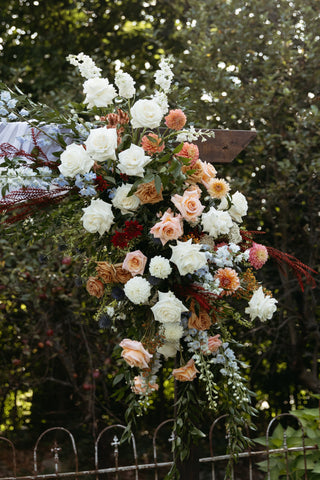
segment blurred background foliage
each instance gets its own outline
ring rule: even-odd
[[[16,85],[35,100],[55,106],[82,98],[81,81],[74,68],[67,64],[65,56],[82,52],[92,56],[111,82],[117,63],[133,75],[139,84],[149,85],[160,54],[173,54],[176,60],[174,69],[176,86],[187,88],[177,100],[187,106],[186,113],[196,126],[236,129],[257,129],[257,139],[229,166],[216,166],[223,176],[230,175],[234,191],[238,188],[246,195],[249,203],[248,230],[258,230],[257,241],[294,255],[314,269],[319,270],[319,256],[320,78],[319,71],[320,41],[320,16],[318,0],[221,0],[174,0],[90,0],[84,1],[2,0],[2,13],[0,21],[0,76],[12,88]],[[105,425],[123,420],[124,408],[120,400],[114,401],[112,382],[117,373],[117,362],[110,357],[117,338],[111,330],[101,330],[93,318],[96,304],[87,294],[79,278],[78,256],[65,256],[63,242],[54,246],[49,237],[43,239],[30,221],[11,227],[1,226],[0,251],[0,327],[1,361],[0,410],[2,431],[23,427],[39,430],[57,423],[95,433]],[[245,346],[242,357],[251,365],[247,373],[251,388],[257,395],[254,404],[266,410],[266,417],[303,405],[314,406],[310,394],[320,392],[319,371],[320,356],[319,289],[306,285],[302,291],[293,273],[270,260],[260,275],[279,301],[279,310],[270,323],[256,324],[252,331],[237,332]],[[172,415],[172,385],[166,385],[144,422],[149,427]]]

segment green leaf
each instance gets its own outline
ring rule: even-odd
[[[160,193],[161,191],[162,181],[159,175],[157,175],[154,177],[155,183],[155,187],[157,191],[157,193]]]
[[[125,374],[121,373],[117,375],[116,376],[113,381],[113,386],[117,385],[124,377],[124,375]]]

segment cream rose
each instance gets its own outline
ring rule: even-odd
[[[119,345],[123,348],[121,355],[128,364],[132,367],[137,367],[141,369],[145,369],[148,368],[148,364],[153,356],[143,347],[142,343],[137,341],[128,339],[123,339]]]
[[[141,304],[145,303],[149,299],[151,292],[151,285],[145,278],[136,276],[127,282],[124,287],[124,292],[127,297],[132,303],[137,304]]]
[[[237,191],[231,196],[231,200],[232,204],[228,212],[232,219],[240,224],[242,221],[242,217],[247,214],[248,206],[247,200],[243,194]],[[220,210],[228,210],[228,203],[226,198],[223,198],[218,208]]]
[[[131,144],[130,148],[127,149],[119,153],[119,162],[118,166],[121,172],[128,175],[132,175],[136,176],[143,177],[144,171],[144,167],[152,160],[151,157],[145,155],[145,152],[142,147],[136,146],[138,145]]]
[[[116,129],[112,128],[108,129],[105,127],[99,127],[101,128],[91,129],[90,134],[85,142],[87,153],[91,156],[94,161],[101,162],[109,159],[116,160],[116,155],[115,151],[117,147],[117,133]]]
[[[113,197],[112,202],[113,206],[120,209],[122,214],[127,214],[136,211],[140,205],[140,201],[138,197],[134,195],[128,196],[129,193],[132,187],[132,184],[123,184],[117,188],[115,192],[115,196]]]
[[[171,200],[180,212],[184,219],[191,223],[196,222],[201,214],[204,208],[200,201],[200,196],[201,190],[196,186],[192,186],[186,190],[182,196],[176,194],[172,196]]]
[[[137,250],[133,252],[129,252],[126,256],[124,261],[122,265],[122,268],[129,271],[133,276],[138,275],[142,275],[144,272],[145,266],[147,261],[147,257],[139,250]]]
[[[262,286],[259,289],[255,291],[249,302],[249,306],[245,309],[245,313],[250,315],[251,320],[254,320],[257,316],[261,321],[265,321],[271,319],[274,313],[277,309],[276,302],[277,304],[277,300],[267,295],[264,295]]]
[[[141,99],[136,102],[133,106],[131,110],[131,117],[132,115],[131,123],[134,128],[155,128],[159,127],[163,116],[162,110],[156,101],[152,100],[145,99]]]
[[[159,292],[159,300],[151,309],[154,315],[155,320],[165,324],[166,323],[180,322],[181,318],[181,313],[189,311],[183,304],[171,291],[167,292]]]
[[[203,227],[203,230],[216,239],[220,234],[227,234],[231,228],[233,224],[232,219],[228,212],[221,211],[211,207],[208,212],[202,214],[201,222]]]
[[[91,233],[95,233],[97,232],[101,235],[108,231],[113,223],[114,216],[113,214],[111,205],[107,203],[100,199],[91,200],[91,204],[87,207],[82,209],[84,213],[81,219],[83,221],[83,225],[86,230]]]
[[[176,357],[175,356],[176,354],[179,349],[179,341],[175,341],[169,342],[171,341],[165,341],[164,344],[159,347],[157,351],[167,359],[168,358]]]
[[[94,161],[89,155],[82,145],[78,145],[73,143],[66,147],[66,150],[62,154],[60,158],[61,164],[58,168],[62,175],[66,177],[74,177],[78,174],[84,174],[89,172],[93,165]]]
[[[150,274],[155,277],[159,278],[164,279],[168,277],[172,271],[169,260],[161,256],[156,256],[151,259],[149,269]]]
[[[89,79],[84,82],[84,92],[86,96],[84,102],[89,108],[96,107],[106,107],[111,104],[113,100],[117,95],[117,93],[113,85],[109,83],[108,79],[95,77]]]
[[[190,239],[186,242],[177,241],[177,246],[170,246],[172,250],[171,262],[175,263],[178,268],[180,275],[186,275],[189,273],[193,273],[197,270],[204,266],[207,262],[206,253],[200,251],[203,245],[199,244],[192,244],[192,239]]]

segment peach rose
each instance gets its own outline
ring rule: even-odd
[[[187,158],[191,160],[190,167],[191,168],[192,168],[199,158],[199,150],[198,146],[192,143],[184,142],[183,147],[179,153],[177,155],[181,157]]]
[[[113,283],[117,281],[116,277],[116,273],[115,269],[113,265],[105,261],[98,261],[96,267],[96,271],[98,276],[102,279],[104,283],[108,284],[109,283]]]
[[[196,378],[196,374],[200,372],[196,369],[195,364],[193,359],[190,359],[185,366],[173,370],[172,373],[175,379],[183,382],[188,381],[192,381]]]
[[[167,127],[174,130],[181,130],[184,126],[186,122],[187,119],[185,114],[183,113],[181,109],[177,109],[175,110],[171,110],[167,116],[165,118],[165,122]]]
[[[165,144],[161,137],[153,133],[149,133],[146,135],[144,135],[141,141],[141,145],[144,150],[148,153],[150,154],[159,153],[163,151],[165,147]],[[150,136],[153,140],[149,139]]]
[[[200,161],[199,159],[200,164],[202,168],[202,178],[201,180],[203,184],[207,189],[211,180],[216,177],[217,172],[213,165],[209,163]]]
[[[104,286],[102,282],[97,278],[99,277],[91,277],[93,276],[89,277],[86,286],[86,288],[89,294],[98,298],[102,297],[104,293]]]
[[[179,238],[183,235],[182,220],[181,215],[174,216],[169,208],[161,218],[161,221],[156,224],[151,228],[150,232],[155,238],[159,238],[164,246],[169,240],[175,240]]]
[[[222,342],[220,339],[220,335],[218,334],[219,335],[212,336],[208,338],[208,347],[211,353],[213,353],[217,352],[219,348],[222,344]]]
[[[123,339],[119,345],[123,348],[121,356],[131,367],[137,367],[141,369],[145,369],[148,368],[148,364],[151,360],[152,356],[148,351],[144,349],[142,343],[137,341],[128,339]]]
[[[202,181],[203,170],[200,161],[198,160],[192,167],[187,165],[183,165],[181,169],[183,174],[184,173],[186,174],[187,171],[194,170],[194,172],[187,177],[187,182],[190,183],[197,183]]]
[[[128,283],[126,282],[132,278],[132,277],[131,273],[127,270],[124,270],[122,266],[123,264],[121,263],[119,263],[114,265],[116,277],[116,281],[123,284]]]
[[[211,318],[208,313],[204,310],[200,310],[199,315],[198,314],[197,316],[195,312],[192,312],[190,318],[189,316],[188,327],[189,329],[194,328],[198,330],[205,330],[209,329],[212,323]]]
[[[191,186],[184,192],[183,196],[176,194],[170,198],[171,200],[182,215],[184,219],[185,219],[189,222],[193,223],[197,221],[202,212],[204,208],[200,201],[200,189],[196,186]]]
[[[163,200],[162,191],[163,191],[163,187],[161,185],[161,189],[160,192],[157,192],[154,180],[152,182],[140,184],[135,194],[140,200],[141,204],[153,204],[158,203],[158,202]]]
[[[122,265],[122,269],[129,271],[132,275],[133,276],[138,275],[142,275],[144,271],[147,260],[147,257],[139,250],[137,250],[133,252],[129,252],[126,256]]]
[[[136,376],[135,378],[134,376],[134,384],[131,388],[134,393],[139,394],[143,394],[147,392],[147,390],[150,392],[154,390],[156,390],[155,391],[159,389],[159,385],[156,383],[147,382],[149,383],[147,385],[144,379],[144,378],[140,376]]]

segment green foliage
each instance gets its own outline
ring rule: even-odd
[[[289,448],[308,446],[314,446],[319,444],[320,440],[319,413],[319,408],[303,409],[294,411],[294,415],[299,420],[298,428],[289,426],[285,429],[279,422],[269,439],[269,449]],[[319,478],[320,468],[320,463],[318,449],[294,452],[289,452],[286,462],[286,453],[271,454],[269,464],[271,480],[276,480],[284,478],[290,478],[290,480],[301,480],[305,478],[305,473],[307,470],[307,478],[311,480],[315,480]],[[268,472],[268,462],[265,460],[257,464],[263,472]],[[255,439],[255,442],[266,447],[266,437]],[[287,469],[289,473],[289,477],[287,477]]]

